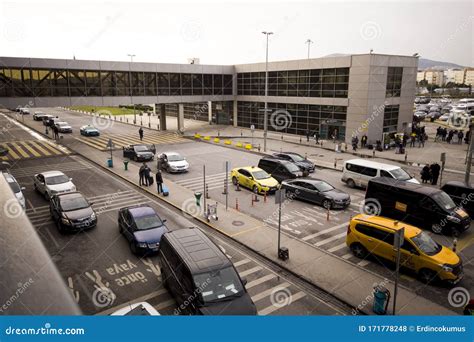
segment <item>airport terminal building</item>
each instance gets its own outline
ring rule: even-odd
[[[155,104],[163,124],[166,115],[177,115],[180,128],[183,124],[183,117],[223,124],[263,129],[265,93],[265,63],[222,66],[216,65],[122,62],[0,57],[0,105],[9,108],[29,106],[43,107],[85,105],[102,106],[113,106],[135,104]],[[353,135],[361,136],[367,134],[370,143],[382,139],[384,133],[400,132],[409,128],[412,121],[418,63],[418,57],[375,54],[361,54],[268,63],[268,129],[299,135],[316,132],[324,139],[335,138],[349,142]],[[275,117],[271,114],[285,115],[284,125],[274,124]]]

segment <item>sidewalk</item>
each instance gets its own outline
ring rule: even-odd
[[[393,283],[376,274],[352,264],[342,259],[315,247],[299,241],[282,234],[282,246],[286,246],[290,253],[290,259],[284,263],[277,259],[277,234],[276,230],[249,216],[233,209],[225,210],[225,205],[219,203],[218,212],[219,220],[208,223],[203,217],[200,208],[196,206],[193,192],[168,180],[164,174],[164,180],[170,191],[170,197],[162,197],[157,195],[155,186],[149,188],[141,187],[146,191],[164,201],[179,209],[203,223],[276,263],[285,269],[309,281],[334,296],[367,314],[371,314],[372,300],[372,289],[374,285],[382,283],[393,292]],[[66,146],[92,162],[133,184],[138,185],[138,165],[130,162],[128,171],[124,171],[123,162],[120,151],[114,151],[114,168],[107,168],[105,164],[110,155],[106,152],[101,152],[86,145],[64,141]],[[398,314],[409,315],[453,315],[457,313],[426,299],[404,287],[399,287],[398,304]],[[155,172],[156,165],[150,163],[151,168]],[[216,202],[208,200],[208,204]]]

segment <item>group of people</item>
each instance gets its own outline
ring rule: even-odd
[[[153,178],[151,175],[151,170],[149,166],[148,166],[146,162],[144,162],[140,168],[139,171],[139,186],[149,186],[153,184]],[[157,186],[157,191],[160,195],[163,191],[163,181],[162,174],[160,168],[158,168],[156,173],[155,175],[155,179]]]
[[[428,137],[425,131],[425,126],[419,126],[417,125],[412,128],[412,131],[410,135],[410,147],[416,147],[417,142],[418,144],[418,148],[424,147],[425,143],[428,139]],[[408,140],[408,136],[407,136],[405,141],[407,142]],[[405,134],[404,137],[405,139]],[[406,142],[405,145],[406,147]]]
[[[450,144],[452,142],[454,143],[455,138],[457,144],[462,144],[462,143],[464,136],[464,132],[461,130],[452,130],[452,129],[448,131],[446,127],[443,128],[439,126],[436,131],[436,134],[435,141],[440,141],[438,140],[444,141]]]
[[[427,164],[423,167],[420,173],[421,175],[422,183],[430,183],[433,185],[437,185],[437,182],[440,174],[441,168],[442,167],[436,162],[432,164],[431,165]]]

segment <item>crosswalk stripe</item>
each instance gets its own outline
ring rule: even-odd
[[[4,148],[8,149],[8,155],[9,155],[14,159],[20,159],[20,156],[12,149],[6,144],[1,144]],[[8,160],[8,157],[7,158]]]
[[[252,281],[248,282],[245,287],[248,289],[252,288],[274,278],[276,278],[276,275],[272,273],[271,273]]]
[[[198,180],[202,181],[203,180],[203,176],[197,176],[199,177],[189,178],[177,181],[176,183],[178,183],[193,180]],[[211,178],[214,177],[222,175],[225,175],[225,171],[224,173],[213,174],[211,175],[207,175],[206,178],[211,177]]]
[[[63,154],[63,152],[58,149],[51,144],[52,143],[46,142],[45,142],[43,146],[49,150],[54,154],[59,155]]]
[[[240,272],[239,273],[241,277],[245,277],[251,274],[259,271],[263,269],[261,266],[257,266],[250,269]]]
[[[341,238],[345,236],[347,234],[345,231],[341,233],[333,236],[329,238],[319,241],[317,243],[313,244],[318,247],[322,246],[328,243]]]
[[[44,155],[46,156],[50,156],[52,154],[44,148],[43,147],[41,143],[42,142],[38,142],[36,143],[35,144],[35,148],[39,151]]]
[[[258,314],[262,316],[268,315],[281,308],[285,306],[283,306],[271,305],[264,309],[260,310],[259,310]],[[307,294],[302,291],[299,292],[291,295],[291,303],[293,303],[298,300],[305,297],[306,295]]]
[[[25,158],[29,158],[30,156],[29,154],[25,152],[21,146],[16,142],[10,142],[9,144],[13,147],[14,147],[16,151],[20,154],[21,154],[21,156]]]
[[[342,258],[346,260],[354,256],[353,255],[352,253],[348,253],[342,256]]]
[[[272,292],[285,289],[289,287],[291,285],[287,282],[283,282],[285,283],[279,284],[271,288],[267,289],[262,292],[255,295],[251,297],[254,302],[256,302],[270,295]]]
[[[234,266],[237,267],[241,266],[250,262],[250,260],[248,259],[244,259],[239,261],[238,261],[234,263]]]
[[[357,265],[363,267],[368,266],[366,265],[370,264],[370,261],[364,260],[363,260],[359,262],[358,261]]]
[[[92,147],[98,149],[103,149],[104,147],[104,146],[99,144],[92,140],[85,139],[77,137],[75,139]]]
[[[347,225],[347,223],[343,223],[345,224],[342,224],[335,226],[329,228],[318,232],[307,236],[301,239],[304,241],[306,241],[319,236],[339,229]]]
[[[329,249],[328,248],[328,252],[332,253],[341,249],[345,247],[346,247],[346,243],[344,243],[346,242],[342,243]]]
[[[41,155],[31,146],[24,141],[19,141],[18,144],[22,146],[24,148],[30,153],[32,154],[36,157],[41,157]]]

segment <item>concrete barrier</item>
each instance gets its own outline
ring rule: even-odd
[[[199,139],[202,137],[200,134],[196,133],[194,136],[194,138]]]
[[[217,138],[215,138],[212,140],[216,143],[219,143],[220,141],[220,139],[216,137]]]
[[[237,147],[241,147],[239,148],[243,147],[243,144],[241,142],[237,142],[235,146]]]
[[[205,136],[203,139],[207,141],[210,141],[210,136]]]
[[[226,145],[231,145],[232,143],[233,142],[229,140],[225,140],[224,143]]]
[[[250,150],[252,149],[252,145],[250,144],[246,144],[245,147],[245,149]]]

